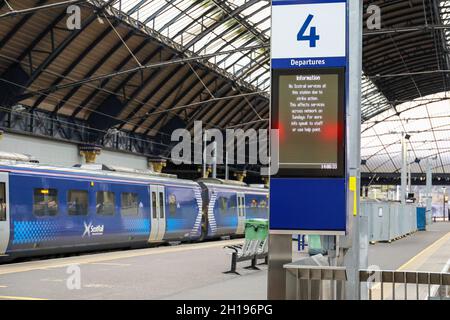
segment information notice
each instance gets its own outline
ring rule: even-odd
[[[339,74],[306,74],[304,75],[279,75],[279,102],[278,106],[280,135],[280,168],[336,169],[338,165],[338,144],[340,131],[339,114]]]

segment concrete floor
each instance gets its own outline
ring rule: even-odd
[[[230,258],[221,247],[225,245],[243,242],[239,239],[233,240],[134,250],[94,254],[56,259],[25,262],[0,266],[0,299],[157,299],[266,299],[267,265],[259,266],[261,270],[250,270],[242,269],[245,263],[239,265],[240,276],[233,274],[223,274],[229,269]],[[419,270],[425,268],[437,269],[450,258],[450,223],[436,223],[426,232],[417,232],[407,237],[391,243],[378,243],[369,247],[369,264],[377,265],[384,269],[408,268],[410,270]],[[70,271],[79,267],[81,283],[81,289],[69,289],[67,283],[73,283]],[[295,251],[297,243],[292,243]]]
[[[384,270],[411,271],[440,272],[445,272],[450,262],[450,223],[446,222],[440,222],[430,226],[428,231],[424,232],[416,232],[415,234],[397,241],[390,244],[378,244],[368,251],[373,252],[369,259],[374,265],[378,265]],[[408,299],[417,299],[417,294],[420,300],[427,299],[428,295],[428,285],[422,285],[408,284],[405,289],[405,284],[397,284],[395,287],[395,300],[401,300],[405,299],[405,291]],[[384,292],[383,299],[390,300],[393,298],[393,284],[384,284],[383,287]],[[373,288],[372,293],[372,297],[376,300],[381,299],[381,284],[377,283]],[[430,291],[432,295],[438,288],[438,286],[431,286]],[[402,261],[410,257],[406,262]]]
[[[428,231],[418,231],[411,235],[392,242],[391,243],[383,242],[377,243],[369,246],[369,265],[377,265],[383,270],[396,270],[401,267],[409,260],[420,252],[445,235],[450,232],[450,222],[438,222],[426,227]],[[446,259],[450,259],[450,251],[447,252],[448,258]],[[428,270],[432,272],[437,270]],[[420,269],[412,269],[416,271]]]

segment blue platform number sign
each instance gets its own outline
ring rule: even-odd
[[[306,35],[307,30],[310,25],[312,20],[315,17],[311,14],[309,14],[300,29],[297,35],[297,41],[309,41],[309,47],[316,47],[316,43],[320,38],[321,37],[317,34],[316,27],[311,25],[309,35]]]

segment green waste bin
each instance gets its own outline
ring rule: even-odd
[[[325,255],[327,254],[329,250],[333,249],[334,245],[334,236],[322,235],[309,235],[308,238],[308,245],[309,255],[311,256],[319,254]]]
[[[268,232],[268,219],[247,219],[245,225],[245,239],[248,240],[258,240],[263,241],[267,238]]]

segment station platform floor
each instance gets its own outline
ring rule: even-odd
[[[267,274],[267,265],[259,265],[260,270],[244,270],[245,262],[238,264],[238,272],[242,275],[224,274],[230,267],[230,257],[223,249],[224,245],[242,243],[241,239],[199,243],[102,253],[0,265],[0,300],[16,299],[155,299],[207,300],[211,299],[238,300],[243,299],[262,300],[266,299]],[[391,243],[379,243],[369,246],[369,265],[376,265],[385,270],[409,270],[440,271],[450,258],[450,223],[441,222],[431,225],[428,231],[416,233]],[[69,289],[67,282],[72,283],[74,266],[79,267],[81,289]],[[297,256],[306,254],[296,252],[297,244],[293,241],[293,250]]]

